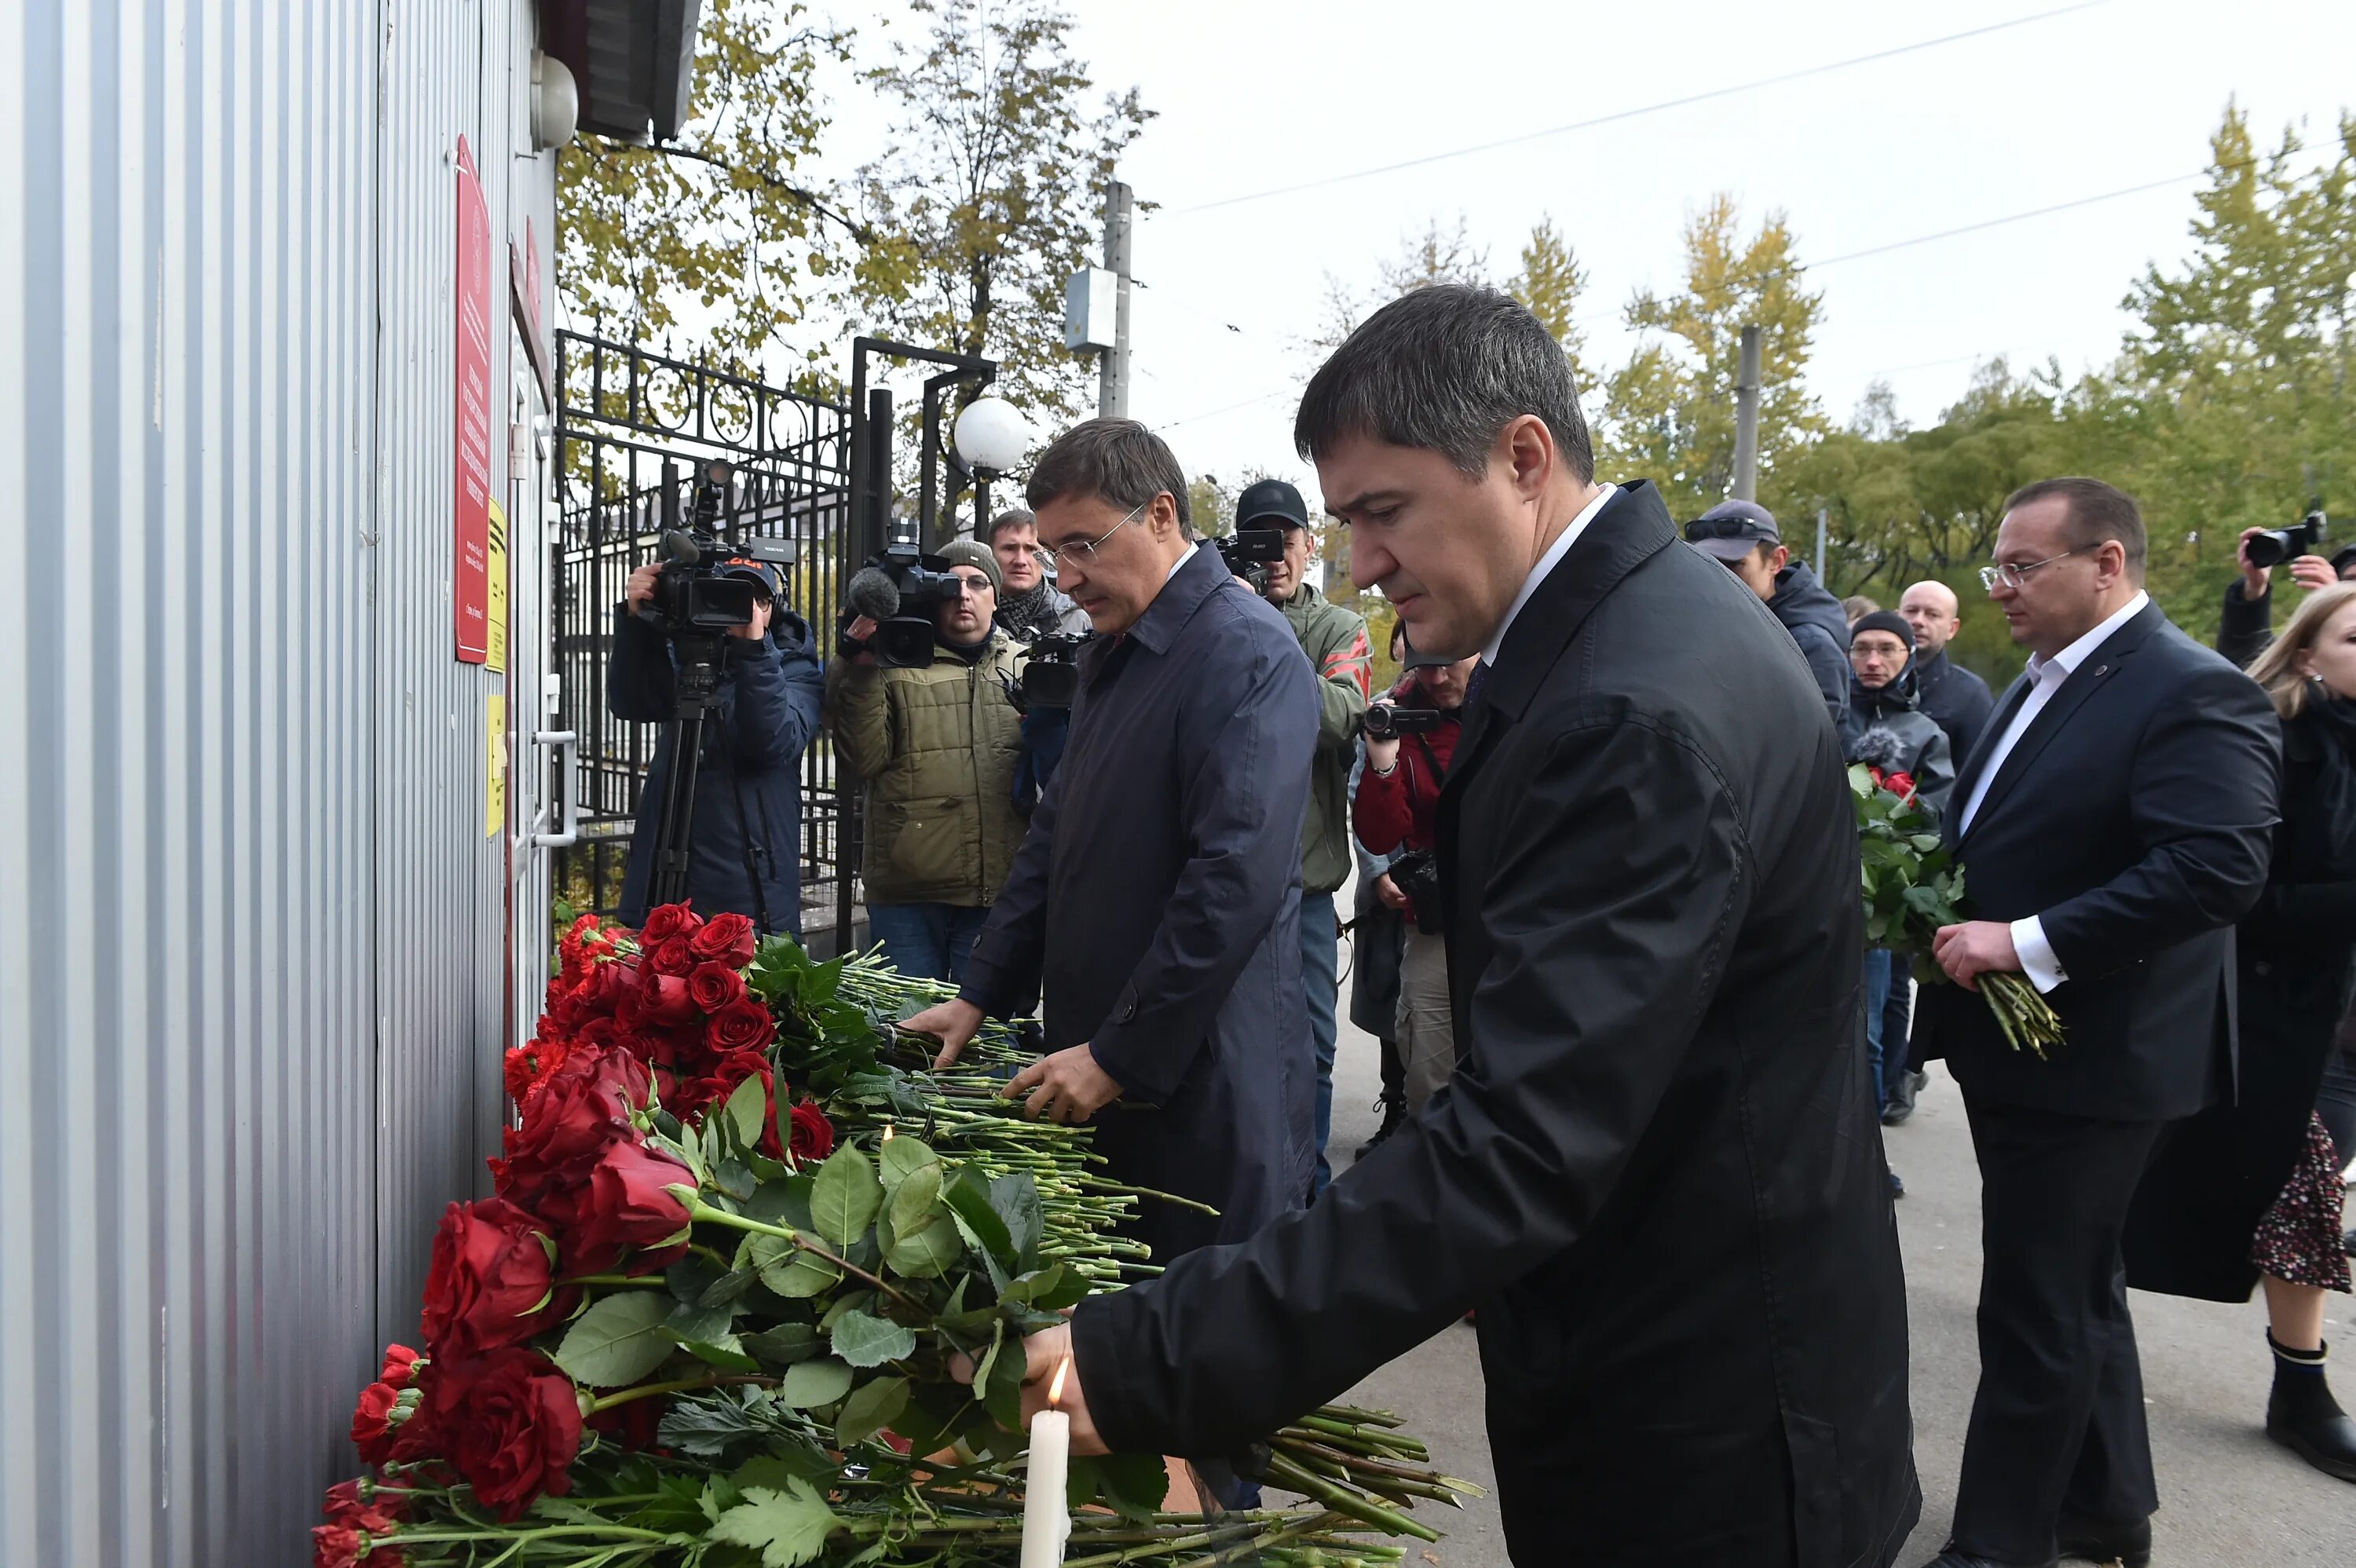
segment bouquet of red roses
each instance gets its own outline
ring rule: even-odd
[[[789,942],[755,943],[749,922],[659,909],[636,935],[582,920],[563,937],[541,1035],[506,1062],[519,1116],[492,1168],[495,1197],[449,1205],[434,1242],[420,1320],[424,1352],[396,1345],[358,1403],[350,1435],[372,1473],[333,1488],[313,1542],[321,1568],[540,1563],[790,1567],[809,1562],[1011,1564],[1020,1534],[1022,1339],[1096,1286],[1150,1265],[1108,1230],[1140,1197],[1088,1172],[1086,1130],[1025,1122],[984,1088],[1011,1046],[985,1041],[969,1073],[933,1080],[899,1066],[885,1010],[907,987],[888,971],[813,963]],[[1158,1514],[1166,1478],[1158,1456],[1072,1462],[1071,1504],[1100,1509],[1072,1538],[1082,1547],[1260,1548],[1267,1562],[1384,1560],[1346,1531],[1437,1535],[1394,1507],[1467,1488],[1413,1468],[1423,1450],[1372,1413],[1329,1411],[1353,1459],[1315,1473],[1317,1506],[1203,1519]],[[1334,1445],[1334,1433],[1279,1435],[1279,1461]],[[826,1096],[835,1114],[787,1091],[788,1073]]]
[[[1858,821],[1867,945],[1909,955],[1916,978],[1925,984],[1948,983],[1947,975],[1932,959],[1933,941],[1939,928],[1963,921],[1964,875],[1933,820],[1916,799],[1914,781],[1907,774],[1860,763],[1848,769]],[[2018,1050],[2025,1046],[2041,1057],[2063,1038],[2060,1019],[2023,975],[1994,971],[1979,976],[1979,988],[2009,1044]]]

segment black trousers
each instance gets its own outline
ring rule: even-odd
[[[2041,1563],[2054,1557],[2059,1515],[2118,1523],[2142,1519],[2158,1509],[2140,1374],[2119,1246],[2131,1199],[2166,1123],[2105,1121],[1986,1103],[1965,1094],[1983,1187],[1983,1279],[1977,1316],[1981,1373],[1968,1430],[1952,1536],[1955,1548],[2006,1563]]]

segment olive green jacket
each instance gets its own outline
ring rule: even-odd
[[[1355,756],[1357,728],[1369,700],[1371,676],[1370,645],[1365,624],[1359,614],[1323,600],[1316,588],[1304,581],[1289,602],[1278,605],[1320,678],[1321,716],[1303,839],[1302,883],[1305,895],[1331,894],[1349,878],[1353,861],[1347,784]]]
[[[975,664],[944,654],[926,668],[890,668],[842,659],[829,662],[823,713],[840,758],[865,782],[865,839],[862,871],[869,904],[935,902],[978,908],[993,902],[1027,827],[1012,807],[1012,784],[1021,746],[1019,717],[1012,699],[1024,649],[1001,632],[996,632]]]

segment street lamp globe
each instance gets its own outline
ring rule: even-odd
[[[1002,475],[1018,465],[1031,444],[1031,433],[1024,417],[1006,400],[986,395],[969,404],[958,417],[952,437],[959,457],[968,468],[978,474]]]

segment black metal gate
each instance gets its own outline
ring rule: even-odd
[[[862,555],[851,527],[851,419],[848,407],[765,385],[744,376],[573,333],[558,333],[557,485],[561,531],[552,569],[556,667],[562,677],[559,727],[578,732],[582,840],[559,855],[557,888],[574,907],[611,914],[616,906],[639,795],[661,728],[616,720],[607,709],[605,676],[614,617],[630,571],[656,557],[669,496],[677,497],[701,461],[725,456],[736,468],[735,494],[723,529],[731,541],[755,536],[792,539],[799,560],[786,574],[790,604],[827,640],[845,579]],[[805,935],[831,946],[851,836],[857,787],[837,766],[830,739],[819,735],[804,754],[799,855]]]

